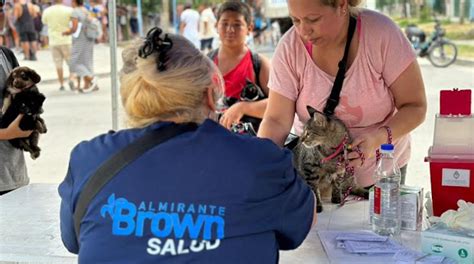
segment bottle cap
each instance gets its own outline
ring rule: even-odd
[[[394,146],[391,144],[382,144],[380,148],[381,148],[381,151],[385,153],[389,152],[393,152],[394,150]]]

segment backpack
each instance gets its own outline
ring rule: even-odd
[[[258,53],[251,51],[251,58],[254,71],[255,79],[255,84],[247,79],[245,87],[243,88],[240,96],[243,97],[243,93],[248,93],[253,98],[245,98],[242,100],[249,101],[257,101],[262,99],[266,97],[260,85],[259,75],[261,67],[261,61]],[[231,128],[234,133],[243,134],[249,134],[255,136],[259,128],[261,122],[260,118],[244,115],[241,119],[241,124]],[[229,107],[239,100],[237,99],[224,97],[223,101],[225,105]],[[206,55],[213,61],[218,54],[218,49],[216,49],[210,52]],[[218,117],[220,120],[220,115]],[[251,126],[248,125],[251,124]]]
[[[99,39],[102,34],[102,29],[100,21],[97,18],[93,17],[88,17],[85,22],[84,25],[85,29],[84,30],[86,37],[91,40],[95,40]]]
[[[252,63],[254,71],[255,78],[256,84],[257,86],[261,87],[260,83],[259,76],[261,65],[260,57],[259,57],[258,53],[251,51],[251,55]],[[218,50],[220,49],[217,49],[210,51],[207,55],[213,62],[215,58],[218,54]]]

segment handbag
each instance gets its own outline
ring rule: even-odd
[[[196,130],[198,126],[196,123],[185,123],[183,124],[173,124],[147,133],[122,149],[117,153],[103,163],[87,181],[84,186],[78,198],[78,201],[75,210],[73,214],[74,226],[77,241],[79,246],[80,227],[82,219],[86,212],[89,204],[92,200],[107,183],[124,168],[141,156],[147,151],[156,146],[180,134]]]
[[[332,116],[334,113],[334,111],[338,104],[340,99],[340,92],[341,92],[347,66],[347,62],[350,45],[355,29],[357,20],[354,17],[350,16],[349,24],[348,29],[348,35],[346,43],[343,57],[338,64],[338,71],[329,97],[326,102],[323,112],[326,116]],[[284,147],[292,150],[298,144],[299,137],[294,134],[290,133],[289,137],[285,141]]]

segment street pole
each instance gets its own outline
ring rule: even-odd
[[[143,30],[143,26],[142,11],[142,7],[141,0],[137,0],[137,15],[138,25],[139,33],[140,37],[144,37]]]
[[[157,25],[155,26],[159,26],[166,32],[168,32],[170,29],[170,18],[169,14],[170,8],[169,1],[171,0],[162,0],[161,20],[161,25]]]
[[[117,131],[118,127],[118,96],[117,73],[117,58],[116,54],[117,46],[117,37],[116,39],[117,32],[116,9],[116,0],[108,1],[109,17],[109,40],[110,46],[111,72],[112,110],[112,129]]]
[[[179,28],[177,14],[177,2],[176,0],[172,0],[172,6],[173,22],[173,27],[175,31],[176,34],[179,34]]]

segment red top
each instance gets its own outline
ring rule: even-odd
[[[223,76],[225,83],[225,96],[240,99],[240,94],[242,90],[246,83],[246,78],[255,83],[255,79],[253,66],[252,61],[251,52],[249,49],[246,55],[245,55],[236,67],[229,72]],[[218,56],[215,56],[214,61],[215,64],[218,65]]]

